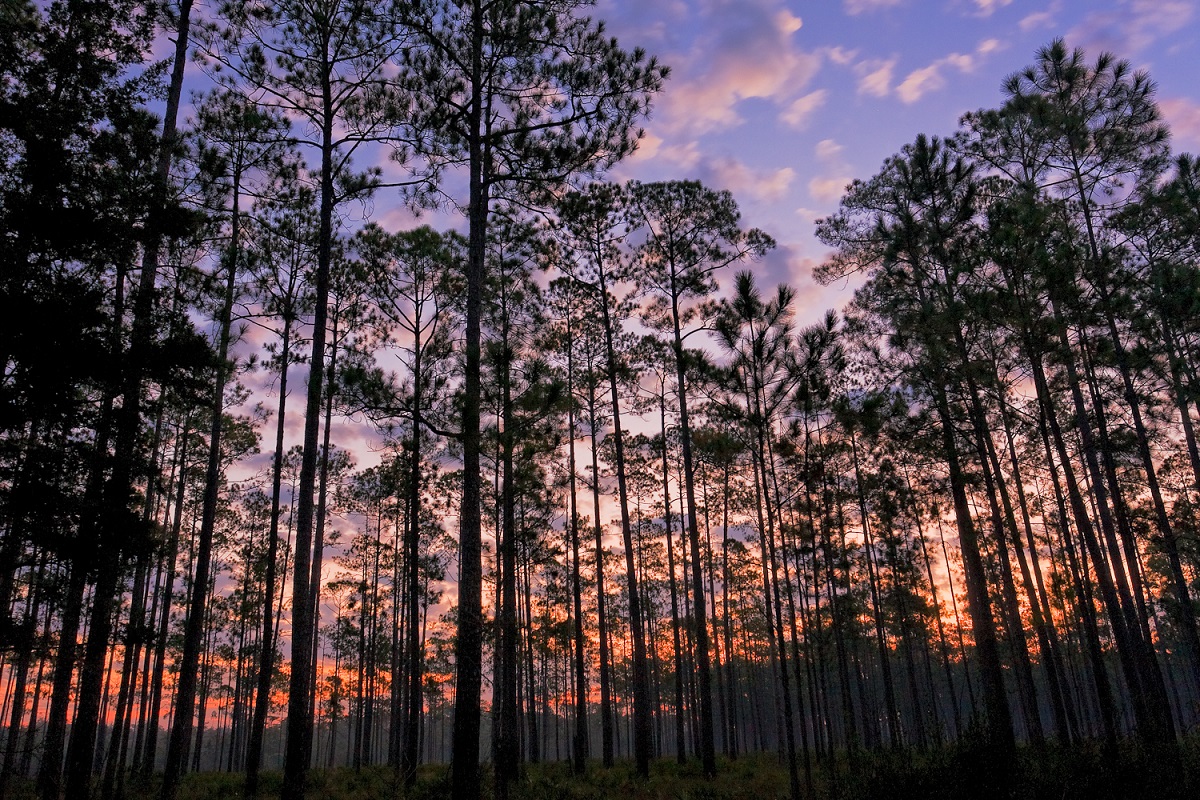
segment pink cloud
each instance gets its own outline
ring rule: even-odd
[[[1170,128],[1175,151],[1200,151],[1200,103],[1181,97],[1164,99],[1159,102],[1159,107],[1165,120]]]
[[[836,203],[842,196],[847,186],[854,179],[848,175],[838,175],[829,177],[815,177],[810,180],[808,185],[809,193],[814,199],[826,203]]]
[[[834,205],[841,199],[847,186],[852,180],[851,169],[843,158],[844,148],[833,139],[825,139],[818,142],[813,149],[816,162],[824,166],[823,173],[810,179],[807,185],[810,196],[823,205]]]
[[[736,197],[751,197],[760,201],[773,202],[780,200],[787,192],[795,176],[795,171],[790,167],[760,170],[751,168],[742,162],[731,158],[721,158],[713,161],[710,166],[713,176],[713,183],[719,187],[731,191]]]
[[[885,97],[890,93],[893,74],[897,59],[893,58],[888,60],[869,60],[861,62],[856,66],[856,72],[859,77],[857,90],[859,94],[864,94],[876,97]]]
[[[1055,8],[1053,7],[1044,11],[1034,12],[1027,15],[1020,20],[1019,27],[1022,32],[1028,32],[1037,29],[1052,29],[1055,25]]]
[[[912,71],[896,88],[897,95],[906,104],[914,103],[930,92],[937,91],[945,87],[948,81],[943,71],[953,69],[961,73],[972,73],[987,56],[1004,48],[1004,44],[998,39],[986,39],[980,43],[972,54],[952,53],[922,68]]]
[[[859,52],[857,49],[852,50],[848,50],[840,46],[836,46],[821,50],[822,55],[829,59],[831,62],[840,66],[847,66],[853,63]]]
[[[1070,30],[1065,38],[1070,45],[1083,47],[1091,56],[1103,51],[1135,53],[1145,50],[1160,39],[1185,27],[1194,17],[1195,5],[1187,0],[1124,0],[1117,8],[1094,12],[1086,16],[1080,24]]]
[[[754,98],[767,99],[777,103],[785,102],[809,83],[820,67],[821,55],[804,51],[793,40],[803,22],[773,0],[751,3],[718,3],[707,9],[706,28],[714,33],[696,40],[689,52],[676,56],[663,56],[676,70],[668,90],[662,97],[661,125],[666,131],[696,135],[735,127],[744,121],[737,107],[743,100]]]
[[[843,0],[843,7],[846,13],[853,16],[876,11],[883,9],[897,6],[901,4],[904,0]]]
[[[828,94],[826,90],[820,89],[805,95],[793,101],[780,115],[781,120],[794,129],[802,130],[807,128],[814,113],[824,105]]]
[[[1013,0],[973,0],[976,7],[978,16],[987,17],[991,15],[1000,8],[1010,5]]]

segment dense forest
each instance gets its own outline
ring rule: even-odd
[[[626,795],[666,769],[691,770],[695,796],[882,796],[936,766],[945,796],[1005,796],[1068,777],[1082,795],[1166,796],[1200,787],[1195,728],[1200,719],[1200,159],[1171,153],[1150,78],[1119,59],[1052,41],[1004,83],[994,108],[967,113],[949,136],[920,136],[847,191],[816,232],[831,254],[815,277],[856,287],[851,302],[808,327],[796,323],[796,290],[764,283],[754,269],[776,242],[742,219],[734,196],[690,180],[612,183],[604,174],[633,151],[669,70],[649,54],[620,46],[581,0],[283,0],[227,3],[3,0],[0,20],[0,797],[193,797],[205,773],[227,773],[219,792],[301,798],[329,775],[379,774],[387,796],[528,797],[537,775],[556,774],[558,797],[590,783]],[[779,780],[742,795],[728,777],[743,762]],[[413,224],[393,231],[370,218],[383,205],[408,208]],[[420,225],[422,210],[455,225]]]

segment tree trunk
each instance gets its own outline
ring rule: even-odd
[[[451,775],[451,795],[462,800],[478,800],[480,795],[479,768],[480,704],[482,672],[482,547],[480,451],[480,356],[482,297],[485,262],[486,227],[489,215],[488,187],[483,172],[484,149],[481,135],[482,110],[483,4],[471,4],[471,42],[469,125],[469,235],[466,286],[464,365],[461,436],[463,448],[463,490],[460,510],[458,627],[455,645],[456,683]]]
[[[271,510],[267,546],[263,607],[254,707],[246,754],[246,773],[245,794],[247,798],[257,797],[264,736],[270,705],[270,695],[275,663],[276,647],[274,635],[275,589],[277,579],[279,534],[282,492],[282,478],[288,385],[288,370],[290,358],[292,315],[289,308],[285,313],[281,339],[279,381],[275,444],[272,468]]]
[[[576,437],[574,390],[574,338],[572,334],[573,310],[568,307],[566,344],[567,352],[568,430],[568,452],[569,520],[573,614],[575,727],[573,737],[572,760],[573,774],[578,777],[585,773],[589,747],[588,724],[588,686],[587,682],[584,625],[582,606],[582,584],[580,574],[580,545],[577,494],[575,441]]]
[[[593,480],[592,485],[596,558],[597,608],[600,667],[602,763],[605,768],[612,768],[614,761],[614,731],[610,681],[610,650],[608,634],[604,568],[603,528],[601,523],[597,428],[598,424],[595,405],[595,385],[589,388],[589,421]]]
[[[221,479],[221,444],[224,416],[224,396],[229,374],[228,354],[231,337],[231,322],[240,250],[240,206],[241,164],[235,164],[233,178],[230,244],[226,256],[226,282],[219,323],[217,360],[211,399],[210,435],[201,523],[188,616],[186,621],[183,647],[176,693],[176,709],[168,745],[167,761],[161,795],[164,800],[174,800],[191,740],[197,671],[205,632],[212,549]]]
[[[713,715],[711,665],[707,616],[704,598],[704,586],[695,493],[694,462],[687,402],[686,361],[682,338],[680,314],[678,303],[679,296],[672,271],[672,315],[674,339],[673,345],[679,406],[681,451],[684,470],[684,484],[687,507],[687,530],[691,553],[693,610],[695,617],[696,655],[699,702],[699,739],[703,774],[710,779],[716,775]]]
[[[977,536],[966,493],[966,480],[961,467],[946,390],[940,386],[934,386],[936,410],[940,418],[943,455],[947,463],[967,586],[968,606],[984,685],[985,725],[992,761],[987,766],[988,778],[1002,788],[1009,779],[1012,761],[1015,757],[1015,742],[991,608],[991,601]]]
[[[609,300],[605,275],[601,263],[599,274],[598,296],[605,338],[606,369],[610,392],[615,455],[622,534],[624,543],[632,641],[633,721],[634,728],[633,749],[637,772],[643,778],[648,778],[652,747],[652,725],[646,645],[641,606],[642,601],[638,586],[628,502],[628,491],[625,466],[623,431],[621,426],[614,325],[610,315]]]

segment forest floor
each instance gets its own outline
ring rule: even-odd
[[[1188,800],[1200,799],[1200,735],[1191,734],[1180,747],[1176,756],[1156,756],[1131,743],[1124,743],[1115,757],[1096,745],[1024,747],[1018,753],[1016,769],[1001,775],[989,767],[987,754],[964,745],[923,752],[905,751],[860,754],[812,764],[811,787],[800,764],[801,796],[807,800],[905,800],[915,798],[938,800],[983,800],[987,798],[1019,798],[1023,800]],[[733,760],[719,759],[717,777],[706,781],[695,758],[682,765],[670,758],[653,763],[649,780],[638,781],[631,762],[621,762],[607,771],[594,762],[583,777],[574,777],[568,764],[560,762],[526,766],[511,795],[518,800],[770,800],[789,798],[788,770],[773,755],[753,754]],[[386,767],[312,770],[307,797],[324,800],[451,800],[448,771],[444,765],[422,766],[416,786],[406,793]],[[238,800],[243,797],[243,777],[235,773],[196,773],[185,776],[178,800]],[[157,777],[127,785],[123,800],[157,800]],[[264,773],[260,798],[277,798],[282,780],[280,773]],[[32,782],[15,788],[10,800],[34,799]],[[484,797],[491,797],[490,770],[484,768]]]

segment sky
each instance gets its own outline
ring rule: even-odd
[[[1200,0],[598,0],[591,11],[626,48],[641,47],[671,68],[671,76],[654,102],[638,152],[615,168],[609,178],[644,180],[698,179],[712,187],[731,191],[741,206],[744,225],[764,228],[779,244],[755,269],[763,289],[785,281],[797,289],[796,323],[804,326],[851,299],[854,284],[816,285],[811,274],[827,252],[814,236],[815,220],[835,212],[845,186],[855,178],[871,178],[886,159],[921,134],[952,135],[963,112],[1002,105],[1003,78],[1034,62],[1036,51],[1058,36],[1087,52],[1090,61],[1106,49],[1147,71],[1158,85],[1158,103],[1171,129],[1175,151],[1200,152]],[[335,441],[356,453],[360,467],[377,461],[377,435],[360,419],[336,425]],[[418,224],[399,202],[380,194],[372,204],[376,220],[391,230]],[[273,406],[275,399],[269,375],[246,376],[258,398]],[[452,212],[427,215],[421,222],[463,228],[464,220]],[[289,441],[299,441],[302,414],[289,414]],[[294,386],[303,386],[303,375],[293,372]]]
[[[851,299],[854,284],[816,285],[811,275],[827,252],[814,236],[815,220],[835,212],[845,186],[855,178],[871,178],[886,159],[921,134],[951,136],[963,112],[1002,105],[1004,77],[1034,62],[1036,51],[1058,36],[1087,52],[1090,61],[1106,50],[1149,72],[1159,86],[1158,103],[1172,131],[1175,151],[1200,152],[1200,0],[667,0],[599,0],[591,11],[626,48],[642,47],[671,68],[671,76],[656,99],[638,152],[615,168],[609,178],[646,180],[698,179],[713,188],[730,190],[741,206],[744,225],[764,228],[779,244],[755,270],[764,289],[784,280],[797,289],[796,324],[807,325]],[[335,421],[334,442],[354,453],[360,469],[380,460],[379,437],[365,420],[354,418]],[[372,204],[376,220],[391,230],[417,224],[409,211],[382,194]],[[302,432],[302,388],[291,390],[287,441],[298,444]],[[256,399],[275,407],[273,379],[262,372],[244,376]],[[463,228],[462,218],[450,212],[427,215],[421,222]],[[242,466],[265,475],[271,447],[264,441],[263,452]],[[303,387],[302,368],[292,370],[293,387]],[[332,527],[345,531],[347,520],[335,519]]]
[[[797,289],[795,322],[801,327],[819,320],[829,308],[839,308],[851,298],[855,283],[818,286],[811,275],[828,251],[815,237],[815,221],[836,211],[845,186],[855,178],[870,179],[886,159],[921,134],[949,136],[964,112],[1003,104],[1003,79],[1035,61],[1036,51],[1057,37],[1086,51],[1089,62],[1106,50],[1149,72],[1159,87],[1158,100],[1177,151],[1200,152],[1200,0],[599,0],[587,13],[602,20],[625,48],[641,47],[671,68],[671,76],[655,100],[639,150],[607,176],[617,180],[697,179],[714,188],[731,190],[741,208],[744,225],[762,228],[777,241],[777,248],[753,268],[763,289],[785,281]],[[377,461],[377,434],[359,419],[339,425],[334,438],[357,454],[360,467]],[[390,231],[419,224],[407,209],[383,193],[372,204],[376,220]],[[450,209],[425,214],[420,222],[465,230],[465,221]],[[299,413],[289,424],[289,439],[298,440],[301,423]]]
[[[641,46],[671,68],[671,77],[656,100],[638,153],[615,169],[612,178],[645,180],[699,179],[711,187],[730,190],[740,204],[744,224],[765,229],[779,244],[758,271],[761,286],[786,281],[798,289],[797,323],[808,324],[848,300],[853,287],[815,285],[810,273],[827,252],[814,236],[814,221],[835,211],[847,182],[874,175],[885,159],[922,134],[952,135],[963,112],[1002,105],[1003,78],[1034,62],[1037,50],[1058,36],[1087,52],[1089,62],[1106,50],[1149,72],[1157,84],[1160,108],[1173,133],[1173,151],[1200,152],[1200,0],[600,0],[592,12],[626,48]]]

